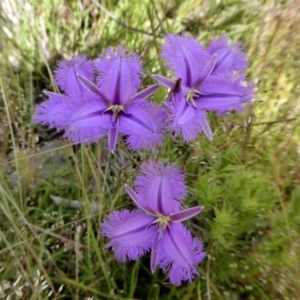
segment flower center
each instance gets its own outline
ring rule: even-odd
[[[193,88],[190,88],[187,93],[186,96],[186,101],[191,105],[195,107],[197,107],[197,106],[194,100],[195,97],[198,97],[202,94],[199,91]]]
[[[157,212],[156,215],[157,219],[152,223],[157,224],[158,224],[159,228],[160,226],[161,232],[162,233],[166,229],[168,225],[171,220],[170,216],[166,216],[161,214]]]
[[[119,119],[119,114],[123,112],[124,113],[126,113],[124,106],[119,104],[112,104],[114,105],[110,105],[103,113],[110,112],[112,113],[112,120],[113,122],[117,122]]]

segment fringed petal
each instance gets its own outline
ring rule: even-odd
[[[171,101],[167,102],[166,105],[168,113],[167,124],[168,130],[174,132],[176,136],[182,133],[183,141],[190,141],[195,140],[199,132],[204,132],[209,139],[212,140],[212,133],[209,125],[206,118],[205,111],[200,110],[198,107],[195,107],[188,103],[181,93],[174,93],[171,98]]]
[[[182,83],[188,87],[192,87],[197,80],[202,77],[205,77],[210,60],[210,56],[209,52],[200,45],[197,40],[191,37],[170,34],[165,37],[165,43],[162,47],[162,58],[167,61],[167,66],[175,71],[175,76],[182,79]]]
[[[180,223],[172,223],[166,230],[163,237],[160,242],[161,244],[158,263],[159,267],[163,269],[164,272],[168,273],[169,279],[172,284],[179,285],[184,281],[192,281],[194,277],[199,275],[197,268],[197,265],[204,259],[205,255],[202,243],[199,239],[193,239],[189,231]]]
[[[156,239],[157,234],[157,230],[156,226],[150,224],[154,221],[154,217],[150,216],[139,210],[130,211],[125,209],[126,210],[112,212],[101,224],[100,234],[104,235],[110,239],[110,241],[106,246],[106,248],[111,248],[117,259],[123,262],[127,260],[136,260],[152,248],[153,244]]]
[[[164,215],[179,211],[180,202],[186,194],[186,187],[184,181],[184,175],[180,169],[172,164],[165,166],[161,163],[155,163],[150,161],[142,165],[140,173],[137,177],[134,186],[144,205],[148,207],[154,211]]]
[[[136,150],[148,148],[154,149],[156,147],[161,145],[163,141],[164,115],[164,110],[159,106],[153,103],[148,102],[144,100],[136,100],[126,108],[126,114],[120,115],[119,130],[120,132],[128,136],[126,141],[130,149]]]
[[[209,45],[208,49],[211,54],[217,54],[217,61],[213,73],[214,74],[225,72],[229,73],[234,71],[238,72],[242,72],[246,69],[248,65],[247,56],[241,49],[239,41],[231,44],[230,43],[228,37],[223,36],[216,40],[212,41]]]
[[[126,184],[125,185],[125,189],[127,193],[130,197],[136,206],[143,211],[149,215],[155,216],[156,212],[154,211],[145,204],[145,200],[144,202],[139,195],[130,187]]]
[[[57,84],[67,95],[72,96],[76,96],[80,95],[84,98],[84,94],[89,92],[83,84],[77,79],[77,74],[83,76],[93,82],[94,76],[94,70],[92,61],[88,59],[85,55],[79,55],[70,60],[63,60],[59,62],[54,72],[55,80]]]
[[[137,90],[140,85],[140,77],[142,74],[142,68],[141,63],[139,57],[135,54],[131,52],[126,54],[124,47],[119,47],[117,53],[113,52],[111,49],[107,49],[103,57],[100,58],[96,63],[96,68],[99,72],[98,84],[100,89],[110,102],[114,104],[123,104],[132,96],[136,94]]]
[[[87,143],[94,142],[107,133],[107,132],[112,126],[111,115],[103,113],[106,107],[105,104],[98,101],[93,101],[79,105],[78,104],[75,111],[70,119],[70,121],[66,127],[64,137],[65,137],[75,143]]]
[[[248,85],[243,81],[238,78],[236,79],[230,79],[230,76],[212,76],[201,85],[200,90],[203,94],[199,98],[195,99],[197,105],[200,109],[207,110],[212,110],[222,112],[230,110],[234,110],[239,111],[242,106],[246,102],[253,100],[253,89],[251,85]]]
[[[77,108],[77,104],[72,101],[69,97],[64,95],[50,92],[47,92],[48,100],[43,102],[37,106],[36,111],[32,118],[34,122],[49,126],[60,130],[64,129],[68,124],[71,117]]]

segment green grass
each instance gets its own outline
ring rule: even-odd
[[[299,8],[297,1],[163,1],[146,0],[118,1],[41,1],[3,0],[0,12],[0,281],[0,298],[7,299],[237,299],[298,299],[300,290],[300,222],[299,95],[299,60],[300,38],[298,27],[300,23]],[[248,76],[256,85],[256,101],[243,115],[229,114],[220,118],[209,115],[216,136],[211,143],[202,135],[193,143],[187,144],[169,139],[155,155],[165,162],[173,162],[185,168],[189,194],[185,201],[186,205],[204,205],[205,211],[187,224],[195,236],[202,237],[208,257],[199,267],[201,276],[192,283],[176,287],[169,285],[165,276],[159,271],[152,275],[149,269],[149,255],[139,261],[122,264],[117,262],[110,251],[104,248],[107,240],[97,234],[101,220],[112,210],[133,206],[123,187],[124,182],[132,183],[140,163],[152,157],[152,153],[130,153],[121,141],[115,155],[109,154],[105,140],[90,146],[76,147],[63,140],[51,130],[32,124],[31,119],[36,104],[45,99],[42,93],[43,89],[56,90],[51,72],[59,59],[83,52],[93,59],[107,47],[121,44],[141,54],[147,75],[158,72],[165,73],[164,65],[158,58],[163,34],[177,32],[188,31],[204,43],[225,33],[233,40],[241,40],[250,60]],[[53,195],[59,199],[78,200],[82,205],[81,210],[53,203]],[[154,101],[163,101],[164,93],[157,92]],[[149,75],[142,83],[146,85],[152,82]]]

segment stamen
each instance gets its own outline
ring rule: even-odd
[[[194,100],[194,97],[199,97],[201,93],[197,90],[193,88],[191,88],[186,95],[186,101],[191,105],[196,108],[197,108],[197,106]]]
[[[157,212],[156,215],[157,219],[151,223],[154,224],[158,224],[159,227],[161,231],[160,233],[163,233],[168,226],[170,221],[171,221],[171,220],[170,216],[166,216],[161,214]]]
[[[117,104],[113,104],[115,105],[110,105],[107,109],[103,111],[103,114],[107,112],[112,112],[112,121],[116,123],[119,119],[118,118],[120,113],[124,113],[127,114],[127,113],[123,105]]]

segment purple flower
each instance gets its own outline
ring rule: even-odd
[[[126,54],[121,46],[116,53],[109,49],[105,52],[104,56],[96,61],[94,70],[93,63],[84,56],[79,56],[69,61],[61,61],[54,73],[56,82],[66,95],[46,91],[49,100],[39,105],[33,118],[35,122],[44,124],[65,131],[64,137],[75,143],[83,143],[94,142],[108,133],[109,150],[114,152],[119,132],[127,137],[127,143],[130,148],[136,150],[144,148],[152,148],[162,144],[163,138],[162,132],[164,124],[164,110],[156,104],[148,102],[145,99],[156,91],[157,85],[151,86],[139,92],[140,80],[142,69],[139,57],[133,53]],[[95,70],[99,74],[96,85],[94,83]]]
[[[135,204],[138,208],[132,211],[126,210],[112,212],[102,223],[101,234],[109,238],[110,242],[105,246],[112,249],[117,259],[123,262],[127,260],[136,260],[151,249],[151,271],[154,272],[158,267],[168,274],[171,284],[180,285],[182,281],[191,281],[198,274],[197,267],[198,263],[206,256],[203,250],[202,242],[198,239],[193,239],[190,233],[181,222],[199,214],[203,208],[199,206],[181,210],[181,202],[186,193],[186,188],[183,180],[184,177],[181,171],[173,165],[167,165],[165,168],[162,163],[149,162],[142,165],[140,173],[136,179],[135,184],[135,191],[125,184],[125,189]]]
[[[215,111],[220,114],[225,113],[230,110],[241,111],[245,102],[252,100],[253,96],[252,87],[246,84],[244,80],[245,76],[243,72],[247,65],[246,55],[240,51],[238,44],[229,45],[226,36],[220,39],[212,42],[207,50],[198,43],[197,40],[191,37],[175,35],[167,35],[165,38],[165,43],[162,48],[162,58],[167,61],[167,67],[173,70],[176,78],[175,81],[160,75],[153,76],[158,82],[170,89],[169,98],[166,105],[169,114],[167,118],[168,129],[175,132],[175,136],[181,133],[185,141],[194,140],[199,132],[204,132],[207,137],[211,140],[213,135],[207,120],[206,111]]]

